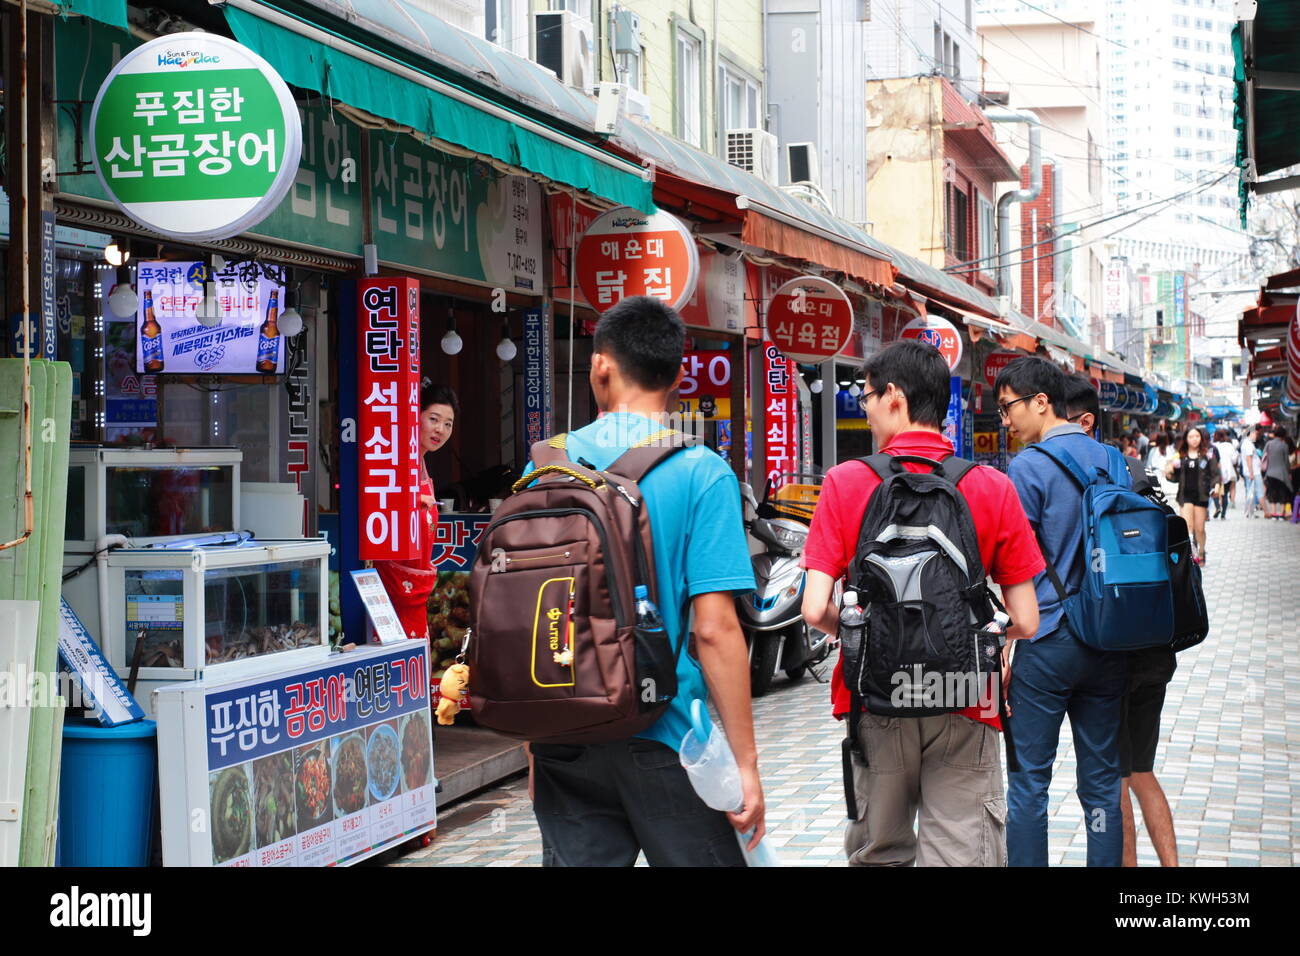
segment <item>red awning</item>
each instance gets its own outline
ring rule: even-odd
[[[778,255],[806,261],[830,270],[841,272],[856,280],[887,290],[894,285],[897,271],[889,260],[871,256],[855,248],[790,225],[750,208],[744,211],[740,238],[743,244],[768,250]]]

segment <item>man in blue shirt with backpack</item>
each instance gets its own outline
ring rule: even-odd
[[[1080,485],[1054,455],[1031,447],[1038,442],[1067,457],[1089,476],[1100,470],[1113,474],[1111,452],[1066,418],[1066,374],[1046,359],[1026,356],[1005,366],[995,382],[998,410],[1011,433],[1030,446],[1016,456],[1007,470],[1038,538],[1048,569],[1035,580],[1041,620],[1037,638],[1017,643],[1009,687],[1010,732],[1019,766],[1009,771],[1007,837],[1009,865],[1044,866],[1048,864],[1048,794],[1062,719],[1069,714],[1077,761],[1077,791],[1085,816],[1088,866],[1121,866],[1123,843],[1118,735],[1127,664],[1123,652],[1096,650],[1073,633],[1061,593],[1074,596],[1083,586],[1088,571]],[[1123,488],[1131,487],[1126,468],[1117,478]]]

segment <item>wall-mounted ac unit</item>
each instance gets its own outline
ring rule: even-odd
[[[790,183],[811,183],[819,186],[819,162],[815,144],[811,142],[787,143],[786,150],[787,167]]]
[[[556,74],[565,84],[591,93],[594,85],[594,29],[591,22],[568,11],[547,11],[533,13],[533,59]]]
[[[647,93],[628,87],[626,91],[625,110],[628,117],[647,124],[651,123],[651,99]]]
[[[738,129],[726,131],[726,157],[728,162],[749,172],[771,185],[775,186],[778,182],[778,140],[774,134],[760,129]]]

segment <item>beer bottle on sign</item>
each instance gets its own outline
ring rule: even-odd
[[[164,371],[164,346],[162,336],[162,329],[154,313],[152,290],[144,289],[145,320],[141,330],[141,340],[144,372],[157,373]]]
[[[256,368],[258,372],[274,374],[277,370],[280,335],[277,324],[278,310],[278,290],[274,290],[270,294],[265,320],[261,326],[258,346]]]

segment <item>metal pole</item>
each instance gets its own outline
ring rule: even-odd
[[[27,540],[34,531],[34,502],[32,488],[32,415],[31,392],[31,326],[29,314],[30,282],[30,252],[27,139],[28,111],[27,91],[28,83],[27,54],[27,0],[19,0],[19,21],[18,93],[19,97],[19,191],[18,195],[19,221],[18,235],[22,244],[22,264],[20,314],[23,330],[23,409],[25,486],[24,497],[25,531],[19,538],[0,544],[0,550],[13,548]]]

